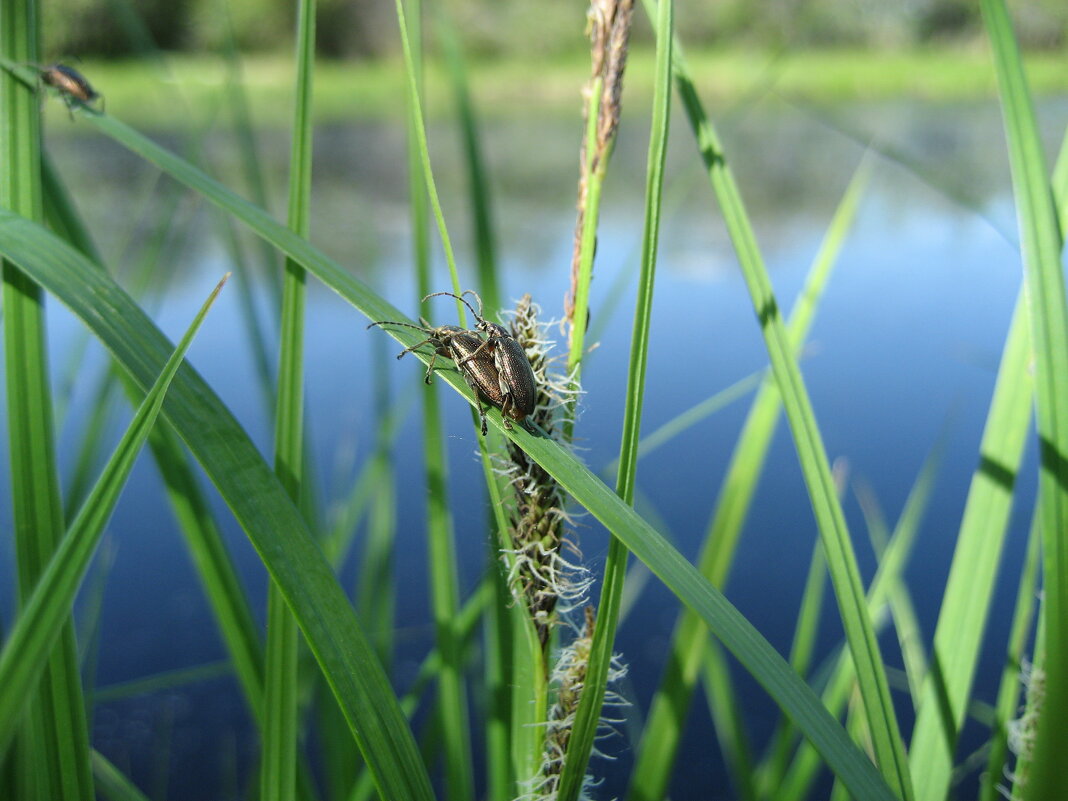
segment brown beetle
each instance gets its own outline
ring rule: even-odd
[[[485,342],[473,332],[454,326],[433,327],[421,318],[421,326],[401,322],[379,321],[371,323],[367,327],[391,325],[413,328],[427,334],[427,339],[402,351],[397,358],[428,344],[435,347],[424,380],[429,385],[437,357],[442,356],[452,359],[456,364],[461,374],[475,395],[483,436],[488,430],[483,400],[504,412],[505,394],[491,353],[479,353]],[[509,430],[512,426],[505,417],[504,424]]]
[[[528,358],[523,347],[503,325],[486,320],[482,315],[482,300],[474,290],[465,290],[460,296],[447,292],[439,292],[426,296],[423,300],[437,296],[450,296],[464,303],[476,318],[476,329],[488,336],[474,352],[462,358],[458,365],[462,366],[486,350],[492,354],[494,365],[499,376],[501,390],[504,396],[500,407],[503,415],[520,422],[535,411],[537,383]],[[479,303],[478,312],[462,297],[470,293]]]
[[[96,100],[103,98],[80,72],[66,65],[57,63],[43,68],[39,68],[39,72],[42,82],[57,89],[71,113],[75,103],[87,107]]]

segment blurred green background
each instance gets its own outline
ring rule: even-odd
[[[772,47],[858,47],[888,49],[946,43],[963,46],[980,40],[979,4],[966,0],[906,0],[889,3],[871,0],[696,0],[677,4],[676,25],[691,46],[749,45]],[[220,47],[231,25],[238,45],[248,51],[273,52],[290,48],[295,9],[289,0],[55,0],[44,5],[45,52],[59,56],[114,57],[136,54],[143,45],[141,25],[159,47],[170,50],[199,51]],[[582,21],[588,4],[581,2],[514,0],[450,0],[446,5],[472,55],[487,57],[565,55],[586,51]],[[392,0],[320,0],[318,7],[318,49],[321,56],[341,58],[373,58],[395,53],[399,47]],[[1068,40],[1068,4],[1061,0],[1030,0],[1015,4],[1017,32],[1025,49],[1058,49]],[[651,33],[643,15],[637,15],[636,42],[651,42]]]

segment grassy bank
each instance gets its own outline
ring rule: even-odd
[[[788,98],[823,102],[904,97],[942,101],[996,97],[996,83],[988,52],[981,48],[966,50],[929,50],[902,52],[878,52],[846,50],[773,52],[750,50],[709,51],[687,54],[702,99],[713,105],[735,103],[756,92],[772,92]],[[177,56],[162,62],[88,62],[78,67],[106,97],[107,111],[139,125],[166,125],[187,118],[186,110],[174,100],[177,87],[189,108],[212,109],[225,102],[226,66],[218,58]],[[580,90],[590,69],[585,55],[532,65],[527,60],[481,61],[470,66],[473,97],[482,115],[541,113],[574,114],[580,105]],[[320,121],[402,115],[403,72],[398,62],[326,62],[316,68],[315,113]],[[284,124],[290,112],[292,62],[288,56],[249,58],[242,67],[254,119],[267,124]],[[1033,90],[1040,96],[1068,93],[1068,72],[1064,53],[1047,52],[1028,55],[1026,65]],[[436,116],[451,113],[446,71],[440,61],[427,62],[427,113]],[[652,51],[632,52],[626,92],[645,103],[652,94]]]

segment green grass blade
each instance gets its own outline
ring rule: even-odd
[[[271,581],[268,592],[263,741],[260,769],[260,796],[263,801],[289,801],[295,794],[299,728],[298,713],[298,626],[277,585]],[[304,330],[306,272],[297,262],[288,258],[285,262],[282,293],[278,382],[275,400],[275,437],[274,468],[280,482],[296,506],[301,508],[304,489]],[[298,6],[295,100],[290,167],[288,226],[296,233],[307,238],[309,228],[312,160],[312,125],[311,114],[315,45],[315,0],[301,0]]]
[[[826,578],[826,564],[818,542],[812,554],[790,652],[790,664],[801,677],[809,675],[824,601]],[[775,790],[782,784],[784,775],[788,767],[797,736],[796,728],[787,720],[780,720],[770,739],[766,756],[759,766],[757,779],[760,797],[774,797]]]
[[[821,706],[815,696],[721,594],[714,590],[679,553],[585,468],[559,446],[519,430],[505,431],[498,411],[489,412],[489,421],[526,451],[617,536],[685,602],[695,610],[795,720],[849,787],[869,798],[890,798],[889,790]],[[88,117],[93,125],[227,210],[293,258],[372,319],[405,320],[404,315],[307,242],[286,229],[257,207],[253,206],[195,168],[111,117]],[[48,281],[47,287],[92,324],[99,337],[118,320],[101,321],[83,305],[87,298],[64,294],[62,281]],[[277,532],[277,523],[263,520],[263,509],[251,509],[241,498],[227,494],[227,500],[258,542],[259,527],[250,525],[249,519],[260,520],[268,533]],[[313,559],[304,553],[302,539],[289,538],[299,544],[300,566],[267,559],[270,570],[289,575],[304,569],[317,572]],[[0,214],[0,240],[10,250],[14,243],[12,234],[21,228],[17,222]],[[474,398],[459,376],[444,372],[439,376],[472,404]],[[117,337],[105,336],[109,347],[124,353],[123,363],[138,362]],[[418,343],[417,335],[400,329],[389,334],[406,346]],[[290,605],[309,602],[298,585],[291,585]],[[321,663],[343,657],[323,643],[324,651],[316,653]],[[216,467],[211,446],[197,449],[197,456]],[[36,277],[43,282],[49,266],[56,270],[60,265],[34,264]],[[196,438],[195,425],[184,419],[183,438]],[[302,626],[309,641],[308,630],[318,622],[304,616]],[[228,483],[218,470],[210,470],[213,480],[223,485]],[[78,273],[76,269],[65,264],[63,281]],[[341,678],[328,669],[327,673],[336,681]],[[115,292],[106,292],[111,302]],[[203,411],[197,403],[190,408]]]
[[[910,751],[911,764],[919,798],[928,801],[944,798],[949,788],[958,733],[963,724],[1012,507],[1013,492],[1030,426],[1030,414],[1034,388],[1030,367],[1030,341],[1026,300],[1021,294],[1009,330],[980,447],[979,462],[971,483],[935,633],[930,674],[924,684]]]
[[[1041,534],[1036,510],[1031,529],[1028,547],[1019,582],[1003,672],[997,698],[987,768],[982,779],[979,801],[1000,801],[1004,796],[1001,787],[1004,783],[1009,755],[1008,738],[1009,722],[1018,717],[1021,688],[1021,671],[1025,656],[1025,650],[1030,637],[1036,605],[1035,601],[1037,577],[1041,560]]]
[[[888,543],[881,552],[877,572],[867,592],[868,612],[875,620],[902,584],[902,576],[918,535],[920,522],[930,500],[935,476],[941,457],[941,445],[937,445],[928,456],[914,483]],[[833,672],[822,694],[825,706],[834,717],[839,717],[849,701],[855,685],[855,667],[844,651],[836,661]],[[817,760],[810,746],[803,743],[785,778],[777,785],[785,797],[806,797],[817,772]],[[851,729],[864,730],[866,723],[865,718],[861,716],[849,722]]]
[[[928,508],[945,449],[946,435],[945,429],[925,462],[911,490],[891,537],[874,491],[866,482],[859,482],[856,488],[857,499],[866,520],[876,556],[880,562],[888,558],[888,544],[894,537],[907,540],[906,550],[910,550],[919,529],[922,517]],[[922,637],[911,596],[902,577],[903,566],[894,568],[898,576],[891,581],[888,593],[888,602],[899,643],[914,709],[919,707],[921,691],[927,670],[927,660],[922,641]]]
[[[466,65],[460,41],[444,4],[436,4],[439,37],[442,45],[455,99],[455,105],[459,119],[467,178],[480,294],[488,310],[501,309],[501,296],[497,274],[496,242],[491,212],[492,206],[489,182],[487,178],[478,126],[471,100]]]
[[[217,626],[229,653],[251,714],[261,723],[263,682],[262,648],[259,632],[247,598],[208,503],[179,440],[168,425],[152,427],[148,444],[161,475],[171,506],[212,609]],[[77,213],[61,180],[44,159],[45,208],[49,226],[90,259],[95,268],[103,269],[91,236]],[[143,394],[129,378],[122,375],[126,393],[136,403]]]
[[[65,629],[73,602],[97,545],[137,457],[160,410],[165,395],[195,334],[222,286],[221,281],[203,306],[138,410],[100,477],[55,552],[18,616],[0,654],[0,752],[4,751],[21,719],[20,715],[48,661],[49,653]]]
[[[182,368],[164,404],[164,414],[208,473],[260,554],[273,578],[278,581],[333,692],[338,698],[349,725],[384,794],[395,797],[430,799],[429,779],[388,682],[341,589],[303,521],[251,441],[214,394],[192,370]],[[141,387],[151,383],[170,351],[168,343],[146,316],[110,278],[102,274],[80,255],[36,225],[10,213],[0,212],[0,253],[13,260],[86,322]],[[304,242],[282,226],[274,223],[285,236]],[[380,310],[390,307],[378,300]]]
[[[721,752],[737,796],[744,801],[754,801],[758,798],[754,780],[754,773],[750,746],[744,723],[740,700],[731,679],[729,663],[719,644],[706,638],[701,638],[707,650],[701,664],[701,677],[708,703],[710,716],[713,720]]]
[[[127,699],[140,695],[148,694],[233,675],[233,667],[229,660],[220,660],[166,671],[93,689],[92,698],[93,704],[100,704]]]
[[[1061,258],[1062,240],[1034,110],[1008,13],[1001,0],[981,0],[980,6],[993,51],[1006,132],[1021,241],[1027,295],[1030,308],[1037,424],[1041,460],[1039,500],[1044,543],[1043,585],[1046,628],[1045,697],[1038,725],[1029,780],[1023,791],[1025,799],[1054,799],[1063,793],[1063,745],[1068,739],[1068,598],[1068,403],[1068,302]]]
[[[428,544],[428,562],[430,573],[430,597],[438,650],[443,660],[438,677],[437,713],[439,729],[445,734],[443,741],[447,797],[461,801],[474,796],[474,785],[467,698],[456,622],[459,605],[458,568],[447,490],[447,464],[437,390],[423,393],[423,428],[427,486]],[[420,95],[422,59],[422,2],[410,0],[411,16],[406,18],[402,1],[397,0],[396,9],[404,56],[408,104],[408,155],[412,218],[418,290],[421,298],[430,293],[430,262],[426,228],[426,200],[430,202],[441,239],[455,295],[461,292],[457,267],[432,171]],[[466,327],[462,304],[457,300],[461,327]]]
[[[717,136],[703,108],[680,54],[674,63],[678,88],[742,269],[759,322],[790,427],[824,547],[843,625],[857,669],[858,681],[871,733],[876,762],[899,797],[907,801],[913,797],[904,748],[887,683],[884,665],[872,627],[846,521],[834,488],[830,467],[810,399],[799,370],[740,193]]]
[[[625,503],[633,505],[635,487],[654,283],[659,236],[664,172],[670,117],[671,83],[671,50],[673,26],[673,0],[659,0],[656,72],[647,171],[642,255],[634,322],[616,490]],[[579,797],[597,731],[612,658],[629,553],[619,538],[612,538],[607,555],[596,621],[582,693],[569,741],[558,788],[558,799],[572,801]]]
[[[8,436],[19,602],[25,603],[64,533],[64,523],[55,450],[52,395],[49,379],[43,293],[11,263],[1,263]],[[88,732],[73,627],[66,626],[39,685],[26,688],[35,698],[20,752],[20,795],[29,798],[91,799],[93,792],[89,764]],[[9,72],[0,76],[0,207],[37,221],[43,216],[39,97],[34,74],[28,83]],[[38,64],[38,8],[35,0],[12,0],[0,4],[0,57],[15,62]]]
[[[732,455],[698,559],[698,569],[717,589],[724,586],[779,418],[781,407],[780,395],[774,380],[767,378],[755,397]],[[652,704],[633,773],[628,798],[632,801],[648,801],[661,798],[666,794],[679,741],[700,665],[702,622],[690,612],[683,612],[675,627],[671,657]],[[807,337],[819,303],[848,232],[852,225],[870,173],[866,162],[856,172],[841,200],[790,316],[789,335],[792,348],[799,349]]]
[[[102,797],[111,801],[149,801],[148,797],[139,790],[118,768],[99,752],[94,750],[91,755],[92,765],[92,770],[96,786]]]

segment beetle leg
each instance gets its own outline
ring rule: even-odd
[[[510,392],[505,394],[501,406],[501,413],[505,428],[512,431],[512,426],[508,418],[508,412],[510,408],[514,408],[514,405],[511,393]]]
[[[431,378],[434,367],[435,362],[438,355],[436,351],[431,355],[431,357],[424,380],[427,385],[431,385]]]
[[[466,373],[461,371],[467,384],[471,389],[475,397],[477,410],[479,415],[481,427],[481,434],[485,437],[488,431],[488,427],[485,407],[483,406],[479,389],[474,379]]]
[[[397,355],[397,359],[401,358],[406,354],[410,352],[414,351],[426,344],[434,341],[434,338],[428,338],[417,344],[407,348]]]
[[[486,347],[491,345],[493,339],[492,337],[487,339],[474,351],[461,359],[457,364],[458,367],[473,359],[485,349]]]

